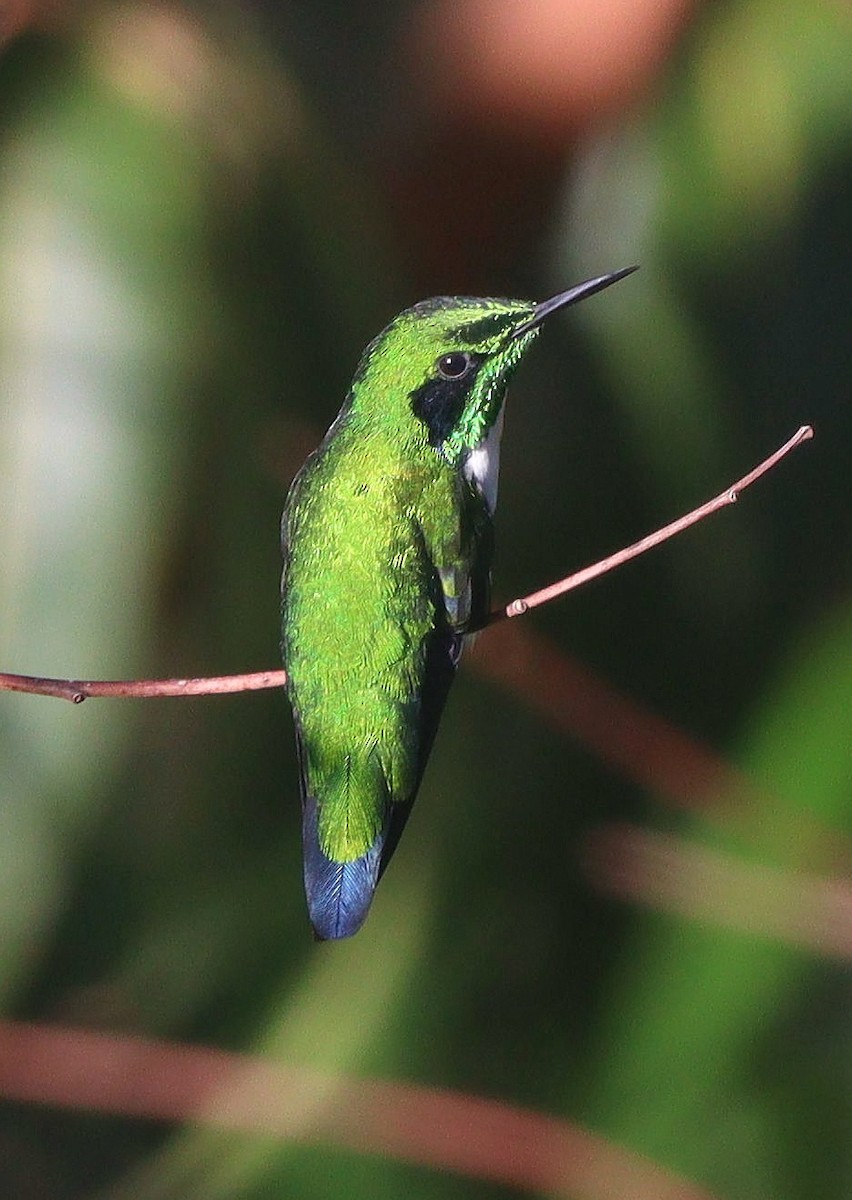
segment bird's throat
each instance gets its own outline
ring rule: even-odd
[[[464,477],[470,481],[483,498],[490,514],[494,513],[497,500],[501,440],[504,420],[504,410],[502,406],[498,416],[485,438],[468,453],[463,465]]]

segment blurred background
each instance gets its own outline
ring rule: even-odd
[[[568,1118],[729,1200],[833,1200],[852,1195],[852,716],[849,457],[852,444],[852,20],[844,0],[518,0],[113,2],[5,0],[0,20],[0,667],[11,672],[91,678],[224,674],[278,666],[278,518],[290,479],[340,406],[362,347],[399,309],[434,293],[545,297],[589,276],[640,262],[640,273],[549,324],[511,388],[503,456],[494,593],[507,601],[612,551],[723,489],[808,421],[817,437],[725,512],[588,589],[481,637],[455,685],[417,807],[362,933],[345,945],[313,945],[302,902],[296,767],[287,701],[280,692],[194,700],[92,700],[80,708],[37,697],[0,694],[0,986],[4,1015],[261,1053],[278,1062],[459,1089]],[[6,1103],[0,1107],[0,1194],[25,1200],[260,1200],[267,1197],[470,1197],[514,1194],[491,1183],[351,1153]],[[633,1195],[625,1180],[601,1180],[599,1196]]]

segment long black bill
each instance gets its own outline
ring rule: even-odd
[[[530,317],[514,330],[511,336],[515,338],[523,335],[538,327],[544,320],[554,312],[595,294],[601,291],[636,271],[639,267],[635,265],[609,274],[591,279],[537,305]]]

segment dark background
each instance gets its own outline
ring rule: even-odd
[[[730,1200],[838,1200],[852,1193],[849,861],[852,631],[849,518],[852,226],[852,29],[843,4],[755,0],[689,6],[676,0],[281,3],[11,4],[0,64],[0,665],[8,671],[96,678],[222,674],[277,666],[278,519],[290,477],[337,412],[363,345],[402,307],[435,293],[545,297],[586,277],[640,262],[640,273],[548,325],[512,387],[503,452],[495,594],[509,600],[610,552],[718,492],[809,421],[817,436],[727,511],[590,588],[480,638],[456,682],[415,813],[363,931],[346,945],[314,946],[302,903],[296,770],[288,705],[280,692],[211,699],[90,701],[80,708],[30,696],[0,695],[0,993],[6,1015],[262,1052],[282,1062],[462,1089],[574,1119]],[[0,1193],[20,1198],[188,1198],[486,1196],[497,1186],[371,1158],[7,1104],[0,1112]]]

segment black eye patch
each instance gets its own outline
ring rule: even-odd
[[[410,394],[412,412],[427,426],[430,445],[437,447],[444,443],[453,431],[464,409],[480,363],[475,356],[459,351],[442,357],[435,366],[439,376],[428,380]],[[460,372],[454,377],[450,376],[452,371]]]

